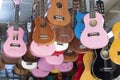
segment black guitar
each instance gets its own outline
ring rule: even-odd
[[[93,75],[100,79],[105,80],[111,80],[117,78],[120,74],[120,66],[116,64],[115,64],[110,60],[109,55],[109,50],[110,44],[105,47],[101,49],[94,50],[94,52],[96,56],[94,60],[93,59],[92,69]]]

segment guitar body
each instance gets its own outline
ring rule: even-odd
[[[63,43],[54,41],[56,42],[54,42],[55,46],[55,51],[62,51],[67,49],[69,45],[69,43]]]
[[[81,38],[80,39],[82,44],[88,48],[92,49],[96,49],[101,48],[107,45],[109,40],[107,34],[107,33],[103,28],[104,21],[103,17],[100,13],[96,12],[95,11],[96,17],[97,18],[89,18],[90,14],[86,14],[84,18],[85,28],[82,33],[81,36]]]
[[[29,70],[33,69],[37,67],[37,62],[27,62],[23,60],[21,60],[21,64],[23,68]]]
[[[55,67],[58,71],[63,72],[68,72],[72,70],[73,66],[73,62],[66,62],[68,63],[64,62],[63,63],[59,65],[55,65]]]
[[[104,62],[103,58],[101,56],[101,50],[103,49],[97,49],[95,55],[96,53],[96,57],[93,62],[92,67],[92,71],[95,76],[100,79],[105,80],[111,80],[117,78],[119,75],[120,74],[119,65],[114,64],[109,58],[105,61],[107,62]],[[108,66],[105,66],[106,65]]]
[[[53,31],[50,27],[50,25],[44,20],[46,19],[43,19],[38,16],[35,20],[35,24],[36,28],[35,26],[32,36],[33,40],[37,43],[43,45],[48,45],[52,43],[53,43],[53,42],[55,38],[54,32]]]
[[[84,70],[84,68],[82,64],[83,64],[82,60],[83,62],[83,58],[84,54],[80,54],[78,57],[77,61],[77,65],[78,67],[74,76],[74,79],[72,80],[79,80]]]
[[[58,0],[60,1],[56,0],[51,0],[50,3],[51,1],[51,6],[48,10],[48,11],[47,15],[48,13],[47,17],[50,22],[55,25],[57,25],[55,26],[60,28],[65,26],[69,24],[71,20],[70,14],[67,8],[68,8],[68,0]]]
[[[59,54],[61,55],[53,55],[46,57],[45,58],[45,59],[49,64],[54,65],[59,65],[63,63],[64,58],[63,54]]]
[[[23,40],[23,37],[24,33],[23,29],[19,27],[19,28],[16,32],[16,29],[15,31],[12,25],[7,31],[8,35],[8,37],[6,41],[3,45],[3,49],[4,53],[7,57],[14,58],[18,58],[24,55],[25,54],[27,49],[26,50],[26,45]]]
[[[91,70],[91,65],[90,67],[93,57],[93,52],[89,51],[87,52],[86,53],[83,58],[83,62],[85,67],[85,69],[82,74],[79,80],[99,80],[97,79],[92,75]]]
[[[82,44],[80,40],[78,40],[75,36],[73,40],[72,41],[71,43],[70,41],[70,46],[72,50],[79,54],[79,53],[82,54],[80,53],[85,53],[90,50]]]
[[[55,44],[54,43],[49,45],[40,45],[36,43],[33,41],[32,42],[30,46],[30,50],[32,55],[36,57],[44,57],[51,56],[55,51]]]
[[[120,30],[120,27],[119,29],[120,22],[118,22],[114,24],[112,30],[114,37],[113,43],[111,44],[110,51],[110,55],[109,53],[110,58],[112,61],[113,62],[119,65],[120,65],[120,59],[119,61],[120,57],[119,52],[120,52],[120,48],[119,44],[120,46],[119,40],[120,42],[120,32],[119,34]]]
[[[66,27],[59,28],[55,28],[54,30],[56,37],[55,41],[56,39],[56,41],[66,43],[71,42],[74,37],[74,35],[73,30],[69,27],[71,26],[64,26]]]
[[[86,12],[87,13],[77,12],[76,15],[77,24],[75,25],[74,32],[76,38],[79,39],[80,39],[82,31],[84,30],[85,26],[83,22],[83,20],[84,16],[88,13]]]

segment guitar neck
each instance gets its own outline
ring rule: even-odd
[[[90,18],[95,18],[96,17],[95,14],[95,5],[94,0],[90,0]]]
[[[19,5],[16,5],[15,8],[15,24],[14,29],[17,30],[18,30],[19,17]]]
[[[40,17],[44,18],[45,12],[45,4],[44,6],[45,2],[46,1],[42,0],[40,2]]]
[[[80,4],[81,6],[81,10],[84,14],[87,10],[86,9],[86,0],[81,0]]]

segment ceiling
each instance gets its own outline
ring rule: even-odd
[[[2,27],[3,31],[4,36],[6,33],[7,28],[7,24],[12,23],[14,23],[14,9],[13,0],[3,0],[3,1],[0,11],[0,27]],[[106,17],[107,15],[106,21],[110,29],[115,22],[120,20],[120,18],[117,16],[120,16],[120,15],[115,15],[118,13],[119,13],[120,4],[119,2],[118,4],[119,0],[104,0],[105,7]],[[23,27],[27,27],[25,25],[29,18],[30,18],[30,17],[32,13],[32,7],[34,0],[21,0],[20,7],[20,23],[23,24],[24,24]],[[11,73],[10,71],[13,67],[15,65],[6,65],[7,70],[10,70],[7,72]],[[5,76],[6,75],[2,73],[5,73],[5,71],[4,69],[1,73],[0,71],[0,79],[2,75],[4,78]],[[68,5],[69,3],[68,7],[72,7],[72,0],[69,0]],[[86,0],[87,4],[87,9],[89,12],[89,0]],[[115,12],[116,10],[117,12],[117,13]],[[12,76],[11,74],[10,76]],[[117,8],[114,8],[115,7]]]

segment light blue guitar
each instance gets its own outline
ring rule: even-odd
[[[80,4],[81,2],[80,6],[81,4],[81,11],[79,12],[78,10],[76,16],[77,24],[75,25],[74,32],[76,38],[79,39],[80,39],[81,34],[83,30],[85,27],[83,20],[84,16],[89,12],[86,12],[86,1],[85,0],[81,0]]]

